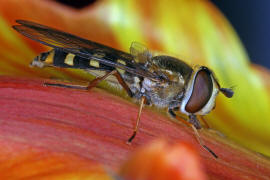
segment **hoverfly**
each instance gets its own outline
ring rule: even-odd
[[[127,140],[130,142],[134,139],[138,130],[141,112],[144,104],[151,105],[161,108],[167,108],[170,115],[191,127],[194,131],[197,139],[201,146],[217,158],[216,154],[204,144],[199,135],[197,129],[201,128],[200,122],[196,117],[206,115],[214,108],[216,96],[218,95],[219,91],[229,98],[233,97],[233,91],[229,88],[221,88],[216,78],[211,70],[204,66],[196,66],[193,68],[184,62],[174,57],[162,55],[153,56],[146,47],[138,43],[132,43],[129,54],[104,45],[64,32],[36,23],[24,20],[17,20],[18,25],[12,26],[15,30],[27,37],[38,42],[53,48],[51,51],[42,53],[33,60],[31,65],[39,67],[44,67],[49,66],[67,68],[79,68],[91,73],[91,71],[97,71],[104,72],[103,76],[96,77],[87,87],[80,87],[83,89],[89,89],[96,86],[99,82],[112,75],[115,76],[119,83],[130,97],[140,101],[140,106],[134,130],[132,136]],[[62,84],[46,84],[64,87],[78,88],[80,86],[70,86]],[[186,120],[175,114],[176,110],[187,116]]]

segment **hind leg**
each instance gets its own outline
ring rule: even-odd
[[[92,81],[90,82],[88,86],[74,85],[70,85],[58,83],[49,83],[45,82],[44,85],[47,86],[52,86],[57,87],[68,88],[77,89],[88,90],[97,86],[99,82],[100,83],[103,79],[104,81],[108,76],[113,75],[118,72],[115,70],[108,72],[103,76],[99,77],[97,77]]]

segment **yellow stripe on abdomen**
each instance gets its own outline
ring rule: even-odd
[[[90,63],[89,61],[90,66],[92,66],[98,68],[99,68],[99,62],[93,59],[90,59]]]
[[[75,55],[70,53],[68,54],[67,55],[64,61],[65,64],[72,66],[74,65],[74,59]]]
[[[53,50],[52,49],[49,53],[49,54],[46,58],[44,62],[44,63],[49,64],[53,64],[53,60],[55,55],[55,51]]]

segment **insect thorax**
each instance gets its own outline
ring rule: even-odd
[[[192,69],[188,65],[181,61],[175,58],[168,56],[156,56],[151,59],[151,61],[148,66],[148,70],[157,74],[161,76],[161,81],[156,81],[146,78],[135,76],[132,77],[128,75],[124,75],[124,79],[126,80],[129,85],[131,90],[134,94],[134,97],[138,99],[144,96],[147,98],[149,104],[152,104],[162,108],[165,107],[176,107],[180,105],[184,92],[185,83],[188,79],[191,73],[192,73]],[[168,79],[162,79],[164,75]]]

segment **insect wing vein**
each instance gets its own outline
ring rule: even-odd
[[[72,53],[86,59],[94,59],[105,65],[106,65],[122,69],[134,74],[141,76],[146,77],[153,79],[157,79],[154,73],[149,72],[141,65],[134,62],[133,57],[129,54],[115,49],[92,41],[81,38],[71,34],[67,33],[36,23],[28,21],[22,20],[15,21],[21,25],[14,25],[13,28],[25,36],[31,39],[39,42],[50,47],[61,50],[68,53]],[[115,62],[110,58],[107,57],[113,57],[125,61],[127,65],[125,65]],[[97,52],[102,52],[106,54],[106,56],[101,58],[93,56]]]

